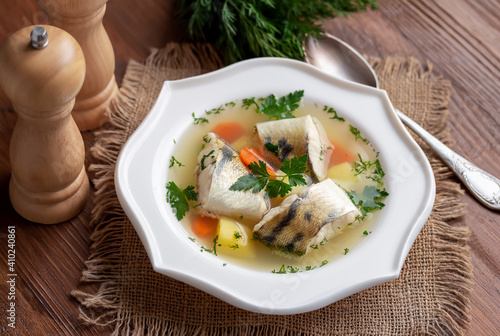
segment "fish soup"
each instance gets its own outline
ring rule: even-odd
[[[370,235],[379,209],[383,207],[382,199],[388,195],[383,186],[383,171],[376,151],[362,134],[331,107],[317,105],[302,99],[301,90],[279,99],[272,95],[264,99],[247,99],[231,102],[193,117],[193,124],[181,139],[175,139],[176,146],[171,158],[168,174],[167,199],[178,218],[201,253],[212,253],[220,257],[222,267],[230,263],[274,273],[286,273],[312,270],[323,266],[348,253]]]

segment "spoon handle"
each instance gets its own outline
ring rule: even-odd
[[[405,124],[417,134],[435,151],[466,186],[470,191],[482,204],[491,209],[496,210],[500,210],[500,179],[499,179],[477,167],[445,145],[400,111],[396,110],[398,115],[404,124]]]

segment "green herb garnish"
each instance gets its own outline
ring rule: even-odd
[[[264,146],[269,152],[274,153],[277,157],[279,153],[279,146],[274,144],[270,142],[269,143],[265,143]]]
[[[278,120],[285,119],[295,118],[292,112],[296,110],[299,106],[301,100],[304,94],[304,90],[299,90],[277,99],[273,93],[266,98],[260,98],[259,101],[264,101],[260,104],[253,98],[243,99],[243,103],[242,106],[248,109],[253,105],[255,105],[255,110],[257,113],[261,113],[267,116],[270,120],[274,119]]]
[[[206,110],[205,112],[207,115],[216,114],[220,114],[220,112],[224,111],[224,109],[222,105],[217,108],[214,108],[210,110]],[[227,107],[227,104],[226,105]]]
[[[323,260],[320,265],[319,267],[321,267],[327,264],[328,264],[328,260]]]
[[[272,273],[281,274],[286,274],[287,272],[286,273],[286,268],[284,264],[283,264],[279,270],[278,271],[274,270],[273,269]]]
[[[208,119],[204,118],[205,117],[201,117],[199,118],[195,117],[195,113],[193,111],[192,115],[193,119],[194,119],[193,124],[197,125],[198,124],[205,123],[209,123]]]
[[[176,163],[179,167],[184,166],[181,162],[179,162],[173,155],[170,160],[170,163],[169,168],[172,168]]]
[[[237,231],[235,231],[234,234],[234,238],[237,239],[241,239],[242,237],[241,233]]]
[[[350,132],[355,136],[355,140],[357,140],[359,139],[366,143],[369,143],[369,141],[361,135],[361,132],[355,127],[351,125],[349,125],[350,127]]]
[[[291,160],[285,159],[281,167],[281,171],[286,175],[271,175],[267,170],[267,166],[265,162],[261,161],[250,163],[248,166],[253,174],[240,177],[229,189],[235,191],[244,191],[252,189],[253,192],[257,193],[264,189],[270,198],[283,197],[291,191],[292,187],[299,185],[307,185],[306,180],[302,174],[307,170],[307,154],[305,154],[300,157],[293,157]],[[288,183],[283,180],[288,179]]]
[[[344,248],[344,255],[345,255],[349,252],[349,248]]]
[[[367,178],[372,180],[376,182],[381,185],[383,185],[383,180],[385,173],[382,168],[380,162],[378,158],[373,162],[369,161],[364,161],[359,153],[358,154],[359,161],[354,161],[354,174],[357,176],[361,174],[365,174]]]
[[[172,209],[178,220],[181,220],[189,209],[189,205],[188,201],[197,201],[197,192],[194,191],[194,186],[188,185],[185,189],[181,189],[172,181],[167,183],[166,187],[167,189],[166,198],[167,202],[171,205]]]
[[[338,120],[342,122],[345,122],[345,119],[341,117],[339,117],[335,109],[331,107],[325,106],[324,107],[323,111],[324,111],[329,114],[333,114],[333,116],[328,119],[331,119]]]
[[[212,253],[217,256],[217,252],[216,248],[217,246],[221,246],[221,244],[218,244],[218,234],[213,240],[213,244]]]
[[[367,213],[381,208],[386,205],[381,201],[389,195],[385,189],[380,190],[374,186],[365,186],[362,193],[360,195],[355,191],[347,192],[352,201],[360,210],[364,218]]]
[[[328,19],[338,16],[345,16],[349,13],[377,7],[377,2],[373,0],[338,0],[334,1],[314,0],[233,0],[217,1],[195,0],[180,0],[179,4],[180,22],[184,23],[190,38],[198,41],[209,42],[221,49],[226,65],[245,59],[257,57],[284,57],[303,60],[304,54],[302,46],[305,39],[309,34],[317,39],[323,31],[323,23]]]
[[[200,159],[200,164],[201,170],[204,170],[206,167],[204,162],[207,157],[209,157],[213,159],[215,158],[214,151],[215,150],[211,150],[208,154],[203,155],[201,161]],[[217,161],[212,161],[212,165],[213,164]]]

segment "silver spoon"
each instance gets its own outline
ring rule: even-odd
[[[318,40],[310,37],[305,40],[304,47],[306,61],[333,76],[378,88],[378,79],[373,69],[365,59],[353,48],[343,41],[329,34],[324,34],[324,38]],[[442,159],[481,203],[492,210],[500,210],[500,179],[497,178],[477,167],[442,143],[420,126],[400,111],[396,109],[397,114],[401,120],[405,124],[423,139]]]

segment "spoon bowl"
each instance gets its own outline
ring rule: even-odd
[[[309,36],[304,43],[305,58],[306,62],[318,68],[335,77],[375,87],[379,86],[377,75],[368,62],[352,47],[338,38],[329,34],[324,34],[323,38],[316,39]],[[479,168],[449,148],[396,108],[396,113],[403,122],[426,142],[441,158],[459,178],[474,196],[485,206],[493,210],[500,211],[500,180]]]
[[[328,38],[321,40],[310,38],[306,39],[304,48],[307,52],[305,54],[306,62],[319,68],[328,73],[340,78],[351,81],[378,88],[379,85],[377,76],[373,69],[365,59],[352,47],[343,41],[332,35],[324,35]],[[341,60],[333,63],[332,59]]]

